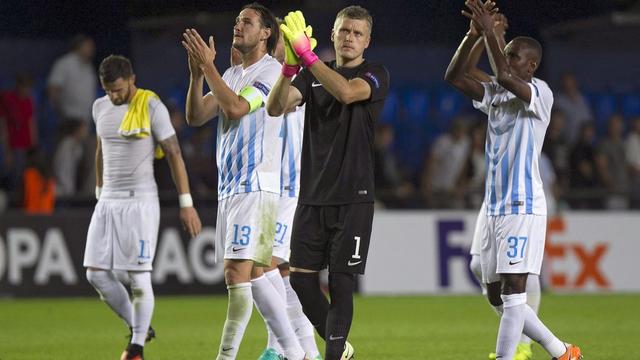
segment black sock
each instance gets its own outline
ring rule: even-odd
[[[329,309],[329,303],[326,297],[322,292],[320,287],[319,276],[317,272],[311,273],[291,272],[290,277],[290,282],[292,287],[295,291],[302,305],[305,314],[315,328],[319,335],[324,339],[326,336],[326,330],[327,316]]]
[[[340,360],[353,318],[353,293],[355,289],[355,278],[353,274],[345,273],[329,273],[329,283],[331,302],[327,319],[327,332],[325,360]]]

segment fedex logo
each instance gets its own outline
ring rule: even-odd
[[[558,218],[554,218],[549,221],[547,232],[547,239],[545,249],[545,261],[544,266],[548,275],[548,280],[553,287],[557,289],[564,289],[581,288],[591,283],[601,289],[606,289],[610,287],[610,283],[600,266],[608,251],[608,244],[603,243],[599,243],[589,246],[578,241],[567,243],[553,243],[554,235],[563,233],[566,231],[564,219]],[[569,271],[574,269],[558,270],[556,266],[573,261],[578,263],[577,272]]]
[[[577,240],[568,242],[552,241],[560,234],[565,233],[565,223],[563,219],[555,218],[549,221],[545,250],[545,257],[542,271],[545,276],[545,280],[554,288],[567,290],[594,287],[598,289],[610,289],[612,286],[606,273],[602,269],[602,265],[608,254],[610,244],[601,242],[587,244]],[[436,224],[438,271],[437,284],[442,288],[453,289],[464,285],[459,282],[478,285],[476,280],[468,267],[471,257],[468,250],[471,240],[470,229],[473,229],[473,225],[462,219],[453,219],[449,220],[438,220]],[[454,241],[455,237],[468,237],[468,242]],[[459,268],[464,265],[464,269]]]
[[[438,282],[440,287],[446,288],[451,287],[450,263],[454,260],[458,259],[463,261],[465,265],[465,274],[469,281],[479,287],[476,279],[468,265],[471,259],[469,252],[470,241],[465,244],[456,244],[450,239],[454,235],[458,235],[465,232],[465,222],[462,220],[441,220],[437,222],[437,230],[439,269],[439,277]]]

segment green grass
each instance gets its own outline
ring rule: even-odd
[[[400,359],[484,359],[494,347],[499,320],[480,296],[433,296],[429,297],[361,297],[356,299],[356,312],[350,338],[355,347],[358,360]],[[125,335],[129,332],[120,320],[97,298],[17,300],[0,300],[0,360],[99,359],[117,359],[126,344]],[[545,295],[542,300],[541,319],[562,339],[580,345],[587,359],[640,359],[638,344],[640,337],[640,295]],[[159,337],[144,350],[147,360],[180,359],[214,359],[219,341],[226,310],[226,297],[158,297],[153,323]],[[266,341],[265,326],[255,310],[237,359],[257,359]],[[540,346],[534,345],[535,359],[549,359]]]

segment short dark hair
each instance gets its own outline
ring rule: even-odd
[[[336,16],[336,20],[340,18],[344,17],[357,20],[364,20],[368,23],[370,32],[372,31],[373,21],[372,17],[368,11],[368,10],[360,6],[356,5],[352,5],[340,10]]]
[[[541,62],[542,58],[542,47],[540,43],[535,39],[530,37],[522,36],[517,37],[512,40],[523,44],[525,48],[526,48],[534,54],[536,65],[539,66]]]
[[[110,55],[104,59],[101,63],[99,67],[99,75],[101,80],[105,83],[111,83],[115,81],[119,78],[125,79],[129,79],[133,74],[133,69],[131,63],[129,59],[121,55]]]
[[[280,36],[278,23],[275,17],[271,11],[266,7],[254,1],[253,3],[243,6],[241,10],[251,9],[257,12],[260,16],[260,21],[262,26],[271,30],[271,34],[267,41],[267,53],[272,54],[276,47]]]

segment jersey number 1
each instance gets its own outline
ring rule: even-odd
[[[360,247],[360,243],[361,239],[359,236],[355,236],[354,238],[356,243],[354,255],[353,253],[352,258],[355,259],[360,259],[361,257],[359,253]]]

